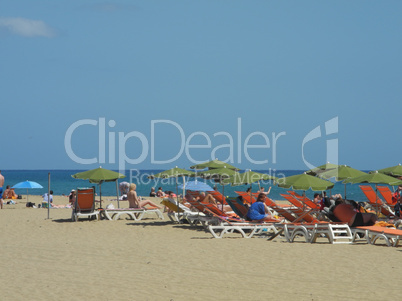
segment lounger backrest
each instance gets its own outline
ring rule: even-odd
[[[200,212],[206,213],[205,212],[205,207],[200,203],[198,201],[192,200],[187,199],[187,201],[189,204]]]
[[[161,203],[167,207],[171,210],[175,212],[180,212],[180,213],[184,211],[176,206],[178,205],[171,203],[171,202],[167,200],[163,200]]]
[[[234,205],[240,213],[241,216],[245,218],[247,216],[248,210],[248,209],[244,204],[242,200],[242,199],[237,198],[234,202]]]
[[[299,199],[299,200],[310,208],[314,210],[320,210],[320,205],[319,205],[315,203],[311,200],[306,197],[303,197]]]
[[[221,203],[226,204],[225,197],[222,195],[223,194],[217,191],[209,191],[208,194],[212,195],[217,201]]]
[[[384,199],[387,203],[388,205],[392,205],[392,206],[396,204],[396,203],[392,201],[392,191],[388,188],[390,187],[384,186],[377,186],[378,191],[380,192]]]
[[[290,195],[300,198],[298,197],[303,197],[294,191],[287,191],[289,195],[290,193]]]
[[[215,214],[221,216],[227,216],[226,213],[225,213],[221,210],[212,204],[203,204],[203,205]]]
[[[301,203],[298,199],[297,200],[294,196],[285,194],[279,194],[292,204],[297,207],[302,209],[304,208],[303,203]]]
[[[271,199],[267,197],[266,196],[265,203],[266,205],[274,210],[280,215],[287,219],[288,221],[292,222],[296,220],[296,217],[289,211],[279,206]]]
[[[302,202],[301,202],[295,197],[291,195],[281,194],[281,196],[282,196],[294,205],[297,209],[291,211],[295,214],[298,215],[299,218],[309,223],[317,223],[320,221],[310,214],[310,211],[308,211],[304,210],[304,206]]]
[[[94,210],[95,200],[95,192],[94,188],[77,188],[76,197],[76,211],[92,211]]]
[[[254,203],[256,200],[253,196],[250,196],[250,194],[246,192],[240,191],[236,191],[234,192],[240,196],[242,196],[243,200],[247,203],[250,204]]]
[[[186,190],[188,191],[186,192],[194,198],[196,198],[201,194],[197,191]]]
[[[370,204],[382,204],[381,200],[377,195],[373,188],[371,186],[365,185],[359,185],[360,188],[365,195],[369,201]]]
[[[389,216],[395,214],[389,210],[383,203],[374,190],[371,186],[363,185],[359,185],[360,188],[366,196],[372,206],[372,207],[379,208],[382,214],[386,216]]]

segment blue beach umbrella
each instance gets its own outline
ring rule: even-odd
[[[185,188],[186,190],[199,191],[213,191],[213,188],[207,184],[203,182],[197,181],[190,181],[185,184],[185,185],[182,184],[178,187],[181,189]]]
[[[39,189],[44,187],[39,184],[39,183],[32,181],[27,181],[29,180],[15,184],[12,188],[17,189],[21,189],[19,188],[26,189],[27,189],[27,203],[28,201],[28,189],[39,188]]]

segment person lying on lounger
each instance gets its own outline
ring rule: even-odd
[[[251,205],[248,212],[247,211],[247,216],[250,221],[257,222],[271,221],[275,221],[279,222],[280,221],[271,216],[270,212],[266,204],[265,203],[266,194],[262,193],[260,193],[257,198],[257,201]]]
[[[362,213],[357,210],[353,205],[342,202],[334,207],[332,210],[334,216],[340,221],[346,223],[351,227],[364,226],[371,226],[375,224],[378,218],[375,214],[371,213]]]
[[[196,200],[202,203],[211,204],[217,206],[217,203],[214,197],[211,195],[210,194],[206,195],[205,192],[201,192],[197,198],[196,196]]]
[[[163,208],[150,201],[151,200],[139,200],[141,199],[137,196],[136,189],[136,184],[131,183],[130,186],[129,191],[127,195],[127,199],[129,203],[129,208],[144,208],[144,206],[148,205],[153,207],[157,207],[159,209]]]

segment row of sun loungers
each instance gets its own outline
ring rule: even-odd
[[[282,194],[285,200],[289,201],[290,205],[280,205],[266,197],[266,203],[275,215],[281,217],[281,222],[276,222],[255,223],[246,221],[247,208],[243,202],[252,204],[255,200],[257,194],[238,193],[241,198],[233,199],[221,199],[233,209],[233,214],[228,214],[212,204],[204,204],[191,199],[187,200],[192,209],[180,203],[174,203],[166,199],[161,202],[169,209],[168,216],[173,222],[181,222],[186,219],[191,226],[200,224],[215,238],[220,238],[237,233],[244,238],[250,238],[257,235],[263,235],[270,240],[282,235],[287,242],[303,241],[309,243],[315,243],[320,238],[326,238],[330,244],[363,242],[375,245],[379,240],[383,240],[387,246],[398,246],[402,235],[402,230],[376,226],[351,228],[346,224],[319,220],[317,216],[319,209],[317,205],[307,198],[289,191],[289,194]],[[158,208],[138,209],[129,208],[121,209],[107,209],[95,210],[94,205],[95,194],[93,188],[77,189],[77,198],[72,213],[72,220],[76,221],[80,218],[99,219],[101,216],[108,220],[116,220],[126,215],[133,220],[139,221],[148,214],[154,214],[159,219],[163,219],[164,215]],[[367,190],[365,195],[373,201],[373,194]],[[376,196],[374,204],[380,204]],[[382,208],[378,205],[377,209]]]

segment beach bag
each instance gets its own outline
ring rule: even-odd
[[[27,202],[26,205],[26,207],[34,207],[35,205],[35,203],[29,202]]]

